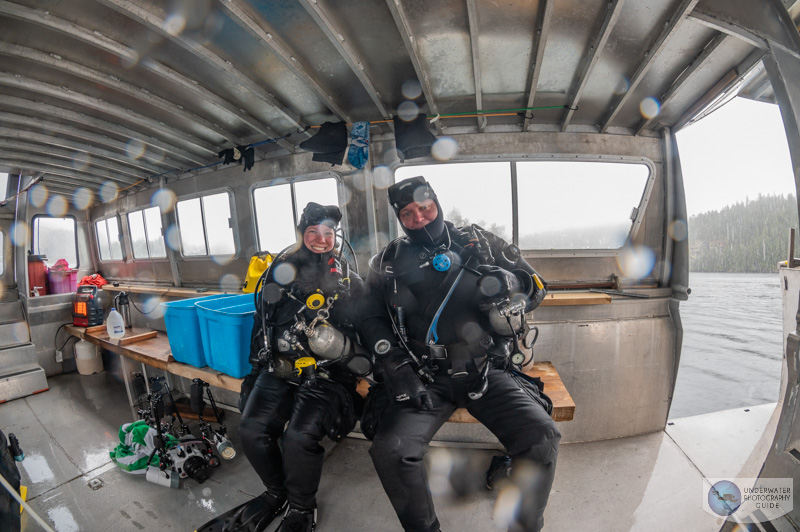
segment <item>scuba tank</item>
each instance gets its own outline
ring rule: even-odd
[[[322,321],[306,334],[309,347],[313,353],[323,358],[330,360],[335,360],[343,357],[352,355],[354,352],[354,346],[350,339],[326,321]],[[366,374],[372,368],[369,359],[364,356],[355,356],[345,364],[348,370],[358,375]]]

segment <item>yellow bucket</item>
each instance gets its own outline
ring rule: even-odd
[[[273,256],[268,252],[262,252],[252,256],[246,273],[245,282],[243,289],[243,293],[254,293],[258,280],[265,270],[269,267],[273,260]]]

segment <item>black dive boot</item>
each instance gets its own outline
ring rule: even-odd
[[[266,491],[239,508],[230,521],[225,524],[222,532],[260,532],[266,529],[273,520],[286,509],[287,505],[286,496],[275,496]]]
[[[276,532],[314,532],[316,524],[316,508],[310,509],[305,509],[293,506],[289,506],[285,515],[281,523]]]

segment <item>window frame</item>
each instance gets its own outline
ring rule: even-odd
[[[124,232],[121,223],[121,217],[119,212],[111,215],[100,218],[93,221],[94,229],[94,236],[97,248],[97,254],[98,262],[105,263],[125,263],[127,258],[126,253],[126,248],[124,238]],[[117,222],[120,233],[118,234],[122,258],[120,259],[102,259],[99,243],[99,238],[97,234],[97,223],[102,222],[106,222],[106,233],[108,229],[106,221],[112,218],[117,218]],[[109,249],[111,246],[111,242],[109,238]]]
[[[509,178],[511,187],[512,229],[512,244],[519,245],[519,201],[517,181],[517,162],[598,162],[612,164],[634,164],[645,165],[649,171],[637,209],[636,215],[632,222],[626,243],[637,236],[644,221],[644,216],[651,197],[657,174],[657,167],[650,158],[634,156],[585,154],[538,154],[534,156],[512,156],[501,158],[495,158],[483,156],[467,157],[459,157],[444,163],[439,163],[429,160],[420,160],[407,164],[398,162],[390,166],[393,184],[397,182],[396,173],[398,169],[407,167],[472,163],[504,162],[509,163]],[[592,248],[582,249],[561,248],[547,249],[520,249],[524,257],[544,256],[557,258],[562,257],[615,257],[621,254],[625,247],[624,243],[622,247],[611,249]],[[391,239],[399,237],[399,224],[389,223]],[[397,218],[387,200],[388,208],[390,212],[390,220]]]
[[[131,260],[135,262],[154,261],[169,261],[169,256],[168,247],[166,241],[165,216],[159,205],[148,204],[143,206],[137,207],[125,212],[127,228],[127,234],[130,244],[131,256]],[[150,246],[149,244],[146,221],[144,217],[144,211],[151,208],[157,208],[161,219],[161,236],[165,250],[165,255],[162,257],[154,257],[150,256]],[[145,233],[146,243],[148,251],[148,257],[144,258],[136,258],[133,247],[133,240],[131,232],[131,227],[129,215],[137,212],[141,212]]]
[[[302,212],[296,203],[296,197],[293,184],[304,182],[333,178],[336,184],[337,198],[337,205],[342,213],[342,218],[340,226],[345,239],[349,240],[349,229],[346,202],[343,206],[342,200],[345,196],[345,187],[343,178],[340,173],[331,171],[309,173],[296,176],[274,178],[253,183],[248,190],[252,216],[252,227],[255,238],[255,245],[258,252],[268,251],[274,254],[278,253],[282,250],[261,250],[258,229],[258,222],[256,209],[255,194],[256,189],[286,184],[290,185],[290,190],[292,201],[292,208],[295,227]]]
[[[179,254],[182,260],[190,261],[199,260],[212,260],[212,257],[219,256],[230,257],[231,261],[239,258],[241,254],[241,248],[238,227],[238,219],[235,207],[235,195],[233,189],[229,187],[220,187],[218,188],[184,195],[176,198],[173,210],[178,234],[180,247]],[[228,196],[232,234],[234,242],[235,253],[231,255],[213,255],[209,253],[208,237],[206,229],[206,221],[202,198],[208,196],[213,196],[225,192]],[[178,203],[190,200],[200,197],[200,204],[203,226],[203,232],[207,254],[203,255],[185,255],[183,249],[183,241],[180,237],[181,228],[178,213]],[[165,233],[165,246],[168,246]]]
[[[33,254],[36,243],[35,234],[36,220],[40,218],[54,219],[55,218],[67,218],[72,219],[74,226],[74,240],[76,260],[76,265],[70,265],[70,269],[78,269],[80,266],[80,251],[78,237],[78,224],[77,219],[74,215],[66,214],[63,216],[54,217],[47,214],[36,214],[31,218],[30,233],[31,240],[30,241],[31,246],[30,250]]]

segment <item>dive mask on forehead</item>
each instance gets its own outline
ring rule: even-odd
[[[343,216],[338,206],[332,205],[323,206],[314,202],[309,202],[303,211],[297,228],[303,231],[308,227],[315,225],[324,224],[334,228],[337,226]]]
[[[420,176],[410,178],[406,179],[389,187],[388,192],[389,201],[396,212],[413,202],[422,202],[429,199],[435,199],[436,195],[424,177]]]

